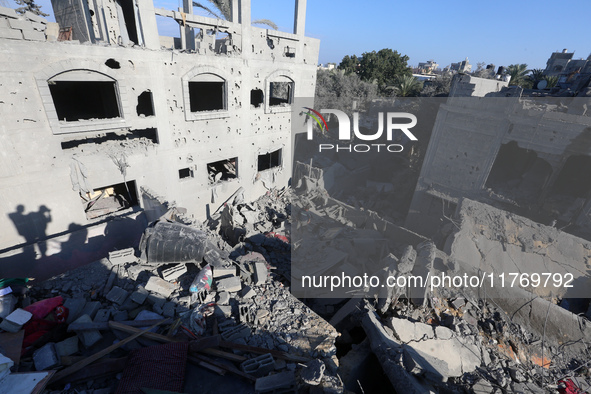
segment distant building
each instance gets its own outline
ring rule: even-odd
[[[449,66],[449,70],[453,72],[454,71],[460,73],[467,73],[471,72],[472,68],[472,66],[469,62],[468,57],[466,57],[465,60],[458,63],[452,63],[450,67]]]
[[[321,65],[323,64],[318,65],[317,69],[320,70],[328,70],[328,71],[332,70],[336,68],[336,63],[327,63],[326,66]]]
[[[430,60],[426,62],[420,62],[418,66],[418,70],[420,74],[430,74],[434,72],[439,66],[438,64],[433,61],[435,60]]]

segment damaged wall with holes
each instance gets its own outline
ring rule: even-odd
[[[277,32],[237,23],[187,14],[179,28],[183,33],[191,20],[193,29],[226,26],[232,33],[232,50],[220,51],[214,46],[201,48],[189,45],[180,50],[160,47],[152,1],[142,0],[134,3],[135,35],[128,34],[129,42],[113,37],[100,18],[115,15],[118,8],[92,11],[94,2],[86,11],[90,21],[86,26],[88,41],[81,45],[81,36],[68,26],[59,26],[59,34],[43,34],[44,40],[29,40],[22,35],[9,39],[0,37],[0,71],[4,77],[0,83],[1,135],[3,142],[0,154],[1,211],[0,253],[69,232],[71,226],[93,227],[99,223],[141,213],[144,207],[143,189],[149,189],[163,198],[187,209],[187,214],[202,220],[242,186],[247,199],[254,199],[271,188],[287,186],[291,175],[291,105],[295,97],[313,97],[319,41],[305,37],[301,29],[297,34]],[[0,12],[0,19],[30,23],[4,7]],[[242,21],[250,21],[250,3],[243,0],[239,15]],[[285,56],[285,46],[292,46],[294,55]],[[169,17],[183,19],[177,11]],[[47,253],[36,247],[38,256]],[[92,26],[96,19],[101,27]],[[282,89],[272,88],[279,83]]]
[[[553,97],[541,98],[521,97],[510,89],[499,91],[493,90],[484,97],[452,97],[440,108],[423,164],[411,206],[406,219],[406,227],[428,236],[437,236],[440,228],[455,211],[459,198],[466,197],[493,205],[548,225],[554,225],[589,240],[591,226],[591,182],[582,169],[591,164],[591,114],[587,112],[588,98],[565,98]],[[472,83],[477,83],[478,78],[472,78]]]

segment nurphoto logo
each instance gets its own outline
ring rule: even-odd
[[[350,142],[352,139],[352,132],[356,139],[364,141],[376,141],[380,139],[384,132],[384,118],[386,119],[386,138],[388,142],[392,141],[395,135],[395,131],[401,131],[409,140],[414,141],[418,140],[410,129],[417,125],[417,119],[414,114],[403,112],[386,112],[384,116],[384,112],[378,112],[378,130],[373,134],[362,134],[359,128],[359,112],[353,112],[353,127],[351,130],[351,122],[348,115],[343,111],[335,109],[322,109],[318,111],[308,107],[303,108],[309,111],[305,113],[308,117],[307,124],[307,140],[313,140],[313,134],[314,124],[317,124],[322,133],[328,133],[328,126],[326,121],[322,114],[331,114],[337,117],[338,125],[338,140]],[[394,153],[403,151],[404,146],[397,143],[387,144],[383,143],[339,145],[335,144],[323,143],[319,145],[319,152],[330,150],[356,152],[363,153],[373,151],[379,152],[383,150]],[[410,120],[409,122],[397,123],[402,119]]]

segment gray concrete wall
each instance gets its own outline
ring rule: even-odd
[[[250,107],[250,90],[256,88],[263,90],[268,104],[269,83],[276,78],[289,77],[295,84],[294,96],[313,97],[319,41],[286,33],[271,33],[265,29],[248,26],[244,31],[252,44],[243,50],[220,55],[209,51],[202,53],[181,53],[177,51],[99,45],[78,45],[74,42],[38,42],[0,38],[0,71],[4,78],[0,90],[2,120],[0,124],[0,137],[4,143],[0,155],[0,218],[0,250],[65,232],[72,225],[89,226],[104,219],[87,220],[79,195],[71,180],[73,158],[84,166],[89,188],[97,188],[123,182],[123,177],[112,157],[125,157],[129,166],[124,179],[136,182],[137,188],[146,187],[165,199],[187,209],[189,215],[196,219],[203,219],[242,185],[247,199],[253,199],[270,188],[287,186],[291,172],[291,128],[289,107]],[[69,122],[58,121],[47,81],[73,70],[82,70],[88,77],[76,75],[74,79],[93,79],[99,76],[116,82],[122,116],[116,119]],[[203,72],[214,73],[226,80],[227,111],[190,113],[187,90],[188,82]],[[74,139],[96,138],[108,134],[148,128],[157,128],[158,143],[137,140],[126,142],[112,141],[99,145],[86,144],[72,149],[62,149],[61,143]],[[238,157],[238,179],[209,185],[206,163]],[[258,154],[283,149],[281,167],[259,173],[257,169]],[[155,116],[137,116],[136,109],[138,95],[147,90],[152,92]],[[302,49],[293,57],[283,56],[286,43],[297,43]],[[177,170],[189,167],[193,170],[193,177],[181,180]],[[104,63],[113,58],[121,65],[119,69],[108,68]],[[269,47],[267,37],[274,34],[275,50]],[[11,215],[24,224],[17,229]]]

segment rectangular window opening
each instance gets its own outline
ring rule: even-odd
[[[98,81],[54,81],[49,84],[51,94],[57,113],[59,120],[68,122],[73,121],[95,119],[106,119],[117,118],[121,116],[118,99],[116,84],[115,82]]]
[[[138,116],[144,116],[146,117],[155,115],[153,103],[152,91],[143,91],[138,97],[138,103],[136,107],[136,111]]]
[[[189,82],[189,90],[190,108],[191,112],[209,111],[216,110],[221,110],[225,109],[224,100],[224,82]]]
[[[214,184],[221,181],[228,181],[237,178],[237,164],[238,160],[236,157],[228,159],[210,163],[207,164],[208,175],[210,184]]]
[[[157,129],[155,128],[144,129],[132,130],[128,132],[120,134],[116,133],[107,133],[87,138],[64,141],[61,144],[61,148],[64,150],[78,148],[76,147],[87,145],[99,145],[111,141],[126,141],[146,139],[155,144],[159,144]]]
[[[133,180],[124,183],[120,183],[96,189],[89,193],[81,194],[81,198],[85,211],[87,219],[90,220],[139,205],[136,182]]]
[[[184,168],[178,170],[179,175],[179,179],[184,179],[193,178],[194,174],[192,169],[190,168]]]
[[[266,154],[258,155],[258,170],[259,172],[282,166],[281,165],[281,159],[282,149],[280,149]]]
[[[293,82],[270,82],[270,93],[269,106],[275,106],[288,105],[292,103],[292,98]]]

